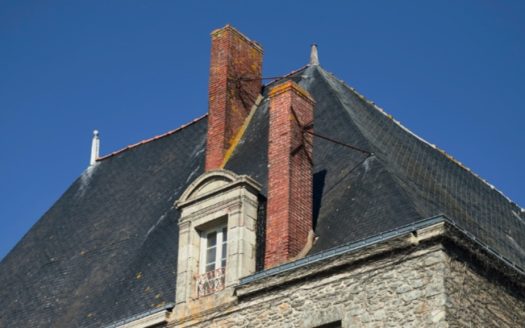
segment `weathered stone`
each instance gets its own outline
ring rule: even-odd
[[[392,255],[388,258],[368,263],[364,266],[342,268],[328,275],[317,275],[323,264],[288,272],[280,277],[265,278],[237,289],[238,301],[223,310],[203,315],[190,322],[171,322],[167,327],[265,327],[316,327],[339,321],[342,327],[456,327],[461,326],[484,327],[489,326],[520,327],[525,320],[525,302],[499,284],[488,280],[460,262],[451,259],[441,247],[418,250],[416,256]],[[331,263],[338,263],[338,258]]]
[[[411,290],[413,288],[409,285],[404,284],[404,285],[399,286],[396,290],[397,293],[400,294],[405,293]]]
[[[404,301],[406,302],[410,302],[414,300],[419,298],[422,294],[421,291],[417,290],[412,290],[412,291],[405,293],[401,296]]]
[[[487,326],[510,327],[516,327],[525,325],[525,304],[522,300],[520,301],[496,281],[492,281],[476,273],[468,266],[457,260],[449,260],[447,267],[444,282],[446,294],[448,295],[446,302],[446,320],[452,326],[468,325],[474,327]]]

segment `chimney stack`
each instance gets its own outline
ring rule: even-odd
[[[313,127],[313,111],[315,102],[308,92],[293,81],[287,81],[272,88],[269,93],[270,100],[269,119],[269,141],[268,160],[269,164],[268,179],[268,193],[265,252],[265,268],[270,268],[304,255],[307,250],[313,236],[312,225],[312,194],[313,182],[312,153],[312,135],[304,131]]]
[[[222,168],[225,154],[229,148],[236,134],[242,126],[257,98],[260,93],[262,84],[262,61],[263,51],[260,45],[246,37],[230,25],[226,26],[211,33],[212,42],[211,47],[211,59],[209,83],[209,106],[206,160],[205,171]]]

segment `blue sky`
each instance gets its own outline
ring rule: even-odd
[[[311,1],[267,1],[250,4],[246,1],[0,1],[0,201],[0,255],[1,259],[60,196],[88,165],[92,129],[100,130],[103,155],[175,128],[206,113],[210,31],[229,23],[262,44],[265,52],[264,76],[282,75],[307,63],[310,43],[318,43],[321,65],[371,99],[415,133],[448,152],[521,206],[525,206],[524,133],[525,105],[525,2],[521,1]]]

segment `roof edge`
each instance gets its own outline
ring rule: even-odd
[[[294,70],[293,70],[288,73],[284,75],[273,78],[271,81],[263,85],[263,87],[267,88],[276,83],[278,83],[283,80],[286,79],[290,78],[293,75],[303,70],[304,70],[310,66],[309,64],[306,64]]]
[[[96,162],[100,162],[107,159],[118,155],[124,152],[150,142],[167,137],[188,127],[198,122],[208,116],[207,113],[175,129],[148,139],[143,140],[134,144],[129,145],[125,147],[111,153],[103,156],[96,159]]]
[[[284,273],[315,264],[347,254],[354,253],[369,247],[390,242],[411,235],[415,235],[417,240],[415,240],[416,244],[427,239],[431,239],[442,236],[450,237],[455,234],[473,244],[491,256],[496,258],[504,265],[506,269],[511,270],[520,276],[525,279],[525,270],[513,262],[499,254],[496,250],[485,244],[457,225],[453,220],[442,214],[428,218],[425,218],[410,224],[382,233],[363,239],[332,248],[310,256],[266,270],[241,279],[237,288],[246,288],[247,290],[237,294],[242,294],[251,293],[251,289],[250,285],[266,278],[273,277]]]
[[[149,327],[149,325],[154,324],[158,324],[166,322],[166,318],[167,313],[171,312],[175,305],[174,303],[168,303],[161,307],[152,309],[112,323],[104,327],[106,328],[110,328],[131,327],[135,325],[140,323],[144,324],[147,323]],[[148,322],[142,322],[146,320]]]

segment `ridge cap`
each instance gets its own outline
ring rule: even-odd
[[[119,149],[103,156],[97,158],[95,162],[100,162],[102,161],[118,155],[122,153],[153,141],[167,137],[188,127],[198,122],[208,116],[207,112],[206,114],[196,118],[191,121],[180,126],[179,127],[156,136],[146,139],[142,140],[138,142]]]

